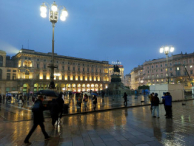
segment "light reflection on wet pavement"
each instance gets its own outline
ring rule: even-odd
[[[57,145],[62,146],[85,146],[83,145],[91,146],[95,145],[100,146],[122,146],[158,146],[162,145],[169,146],[192,146],[194,142],[194,113],[193,115],[194,107],[194,101],[190,100],[192,101],[187,101],[185,106],[182,106],[182,102],[177,102],[173,103],[173,119],[166,119],[164,115],[164,110],[163,105],[160,105],[160,117],[159,119],[151,117],[150,106],[145,106],[134,108],[128,108],[108,111],[104,112],[100,112],[65,116],[61,119],[61,123],[59,127],[53,128],[51,124],[51,118],[46,118],[45,124],[46,130],[52,137],[50,141],[45,141],[42,133],[40,127],[38,127],[30,139],[30,140],[34,146],[53,146]],[[32,126],[32,121],[25,121],[15,122],[5,121],[2,117],[0,120],[0,146],[7,145],[19,145],[17,146],[23,145],[23,141]],[[18,114],[19,119],[24,119],[21,112],[27,115],[29,111],[20,109],[22,110],[20,112],[19,108],[14,114]],[[11,111],[14,112],[14,107],[11,107]],[[1,112],[5,110],[7,109],[1,108]],[[11,114],[7,116],[11,116]]]
[[[0,103],[0,118],[5,120],[6,121],[15,121],[30,120],[32,119],[32,115],[31,108],[33,105],[33,103],[30,99],[29,102],[25,102],[23,105],[18,103],[13,97],[11,101],[12,102],[4,102]],[[123,98],[121,97],[106,97],[102,99],[101,97],[98,97],[97,108],[96,106],[96,111],[103,111],[103,110],[119,108],[126,107],[123,102]],[[76,98],[74,96],[73,98],[65,97],[64,103],[69,105],[69,114],[72,114],[90,112],[94,111],[93,108],[92,100],[90,97],[87,104],[87,108],[85,110],[84,105],[83,101],[81,107],[77,106]],[[150,102],[148,96],[149,95],[141,95],[139,96],[128,96],[128,102],[127,107],[138,106],[142,105],[146,105],[150,104]],[[47,119],[48,116],[50,119],[50,112],[45,110],[44,115]],[[193,97],[187,97],[187,99],[191,99]]]
[[[0,103],[0,114],[2,119],[10,121],[30,120],[32,119],[31,106],[32,108],[33,103],[30,99],[29,102],[25,102],[24,105],[18,104],[14,98],[12,98],[11,103],[7,102]],[[97,108],[96,106],[96,111],[101,110],[103,110],[115,108],[124,107],[123,98],[110,97],[106,97],[102,99],[101,97],[98,97]],[[64,103],[69,105],[69,114],[72,114],[85,112],[89,112],[93,111],[93,107],[92,100],[90,97],[87,104],[87,108],[85,110],[84,105],[83,101],[81,107],[77,106],[76,98],[74,96],[73,98],[65,97]],[[147,96],[131,96],[128,98],[128,102],[127,106],[131,106],[140,105],[149,104],[149,100]],[[44,111],[45,117],[50,117],[50,115],[49,111]]]

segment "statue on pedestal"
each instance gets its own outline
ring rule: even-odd
[[[119,72],[120,74],[120,70],[118,66],[118,65],[114,65],[114,72]]]

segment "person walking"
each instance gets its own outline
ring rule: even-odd
[[[97,99],[96,95],[94,95],[92,99],[93,103],[93,109],[95,110],[96,109]]]
[[[57,99],[52,99],[50,111],[51,116],[52,120],[52,122],[53,128],[55,124],[58,119],[59,109],[59,105]]]
[[[152,114],[152,99],[154,95],[153,91],[149,96],[149,99],[151,103],[151,107],[150,108]]]
[[[106,92],[102,91],[102,98],[104,98],[105,93]]]
[[[64,101],[62,97],[63,95],[63,93],[61,92],[58,97],[57,100],[59,108],[59,118],[61,119],[63,111]]]
[[[165,101],[166,114],[166,118],[172,118],[172,97],[168,91],[166,94],[167,95],[162,97]]]
[[[43,111],[45,109],[42,103],[43,99],[44,100],[43,96],[39,96],[34,105],[32,109],[33,115],[33,126],[32,128],[26,137],[24,141],[25,144],[32,144],[29,141],[30,138],[33,133],[38,125],[40,126],[43,134],[44,134],[45,140],[51,139],[50,138],[50,137],[45,130],[44,123],[43,125],[44,120]]]
[[[155,113],[155,109],[157,112],[157,118],[159,118],[159,100],[158,95],[159,94],[155,93],[155,97],[154,95],[151,100],[152,104],[152,109],[153,107],[152,112],[152,117],[156,118]]]
[[[78,98],[78,99],[77,103],[80,108],[81,106],[82,100],[82,96],[84,95],[80,94]]]
[[[166,109],[165,102],[165,98],[163,98],[164,97],[166,96],[166,92],[163,92],[163,94],[162,98],[162,102],[164,105],[165,113],[165,117],[166,115]]]
[[[124,93],[124,97],[123,95],[124,100],[124,104],[126,107],[127,103],[127,95],[125,91]]]
[[[84,106],[86,111],[88,99],[88,95],[86,93],[84,96],[83,102],[84,100]]]

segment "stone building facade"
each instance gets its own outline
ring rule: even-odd
[[[129,73],[130,74],[126,74],[124,77],[124,85],[127,87],[131,88],[131,83],[130,85],[131,81],[131,74]]]
[[[130,74],[131,76],[131,84],[130,82],[131,89],[135,90],[136,89],[140,86],[143,85],[144,81],[143,83],[143,67],[144,66],[140,65],[139,66],[133,69]]]
[[[53,53],[45,53],[37,52],[33,50],[25,49],[21,49],[16,55],[11,58],[8,56],[6,56],[6,52],[0,50],[0,93],[4,94],[8,92],[11,93],[34,93],[38,91],[43,89],[47,89],[50,82],[50,68],[47,68],[52,61],[51,57]],[[72,57],[59,55],[55,54],[55,63],[58,67],[55,69],[54,76],[56,90],[61,91],[72,91],[76,92],[93,90],[94,91],[99,91],[109,87],[107,86],[110,82],[111,71],[112,65],[109,64],[108,61],[99,61]]]
[[[142,72],[143,76],[142,79],[143,85],[163,84],[164,84],[168,83],[168,79],[169,79],[169,84],[183,84],[185,89],[191,89],[192,86],[194,82],[194,53],[190,53],[190,54],[185,53],[185,54],[182,53],[180,54],[173,55],[168,58],[168,65],[166,59],[167,58],[155,59],[151,60],[153,61],[147,61],[143,63],[142,68],[143,66]],[[138,72],[135,72],[136,68],[134,68],[131,72],[131,85],[136,89],[138,88],[139,84],[137,81]]]

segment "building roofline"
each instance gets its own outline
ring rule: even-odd
[[[57,53],[54,53],[54,56],[58,58],[68,59],[72,59],[82,61],[92,62],[105,64],[109,64],[109,62],[107,61],[101,61],[88,59],[73,57],[61,55],[57,55]],[[12,57],[14,58],[21,53],[24,54],[22,53],[27,54],[38,55],[43,56],[52,57],[52,53],[50,52],[46,53],[40,52],[35,52],[37,51],[22,48],[20,51],[22,52],[18,52],[15,56]]]

